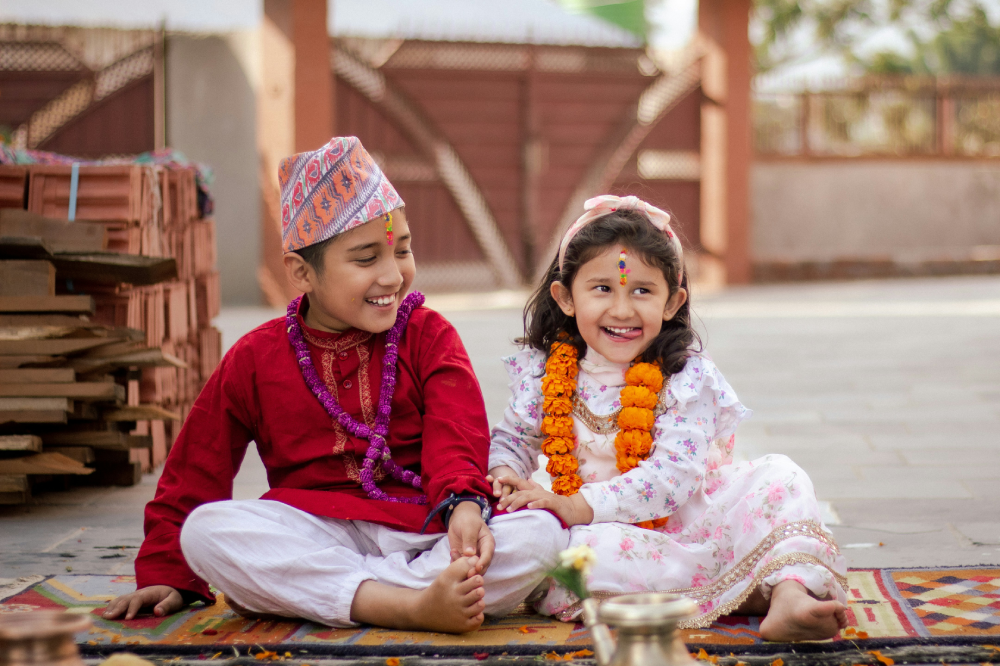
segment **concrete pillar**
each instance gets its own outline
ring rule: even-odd
[[[750,93],[752,70],[752,53],[747,32],[752,0],[699,0],[699,32],[706,49],[703,71],[701,218],[701,240],[706,253],[699,265],[704,281],[735,284],[746,283],[753,279],[750,249],[750,195],[749,180],[751,160],[751,110]]]
[[[330,64],[330,41],[327,28],[327,0],[265,0],[260,38],[261,52],[261,84],[258,103],[258,143],[260,154],[260,182],[263,201],[262,228],[262,261],[257,276],[267,303],[283,307],[295,294],[285,280],[281,246],[280,195],[276,173],[281,159],[295,153],[318,149],[333,135],[333,76]]]

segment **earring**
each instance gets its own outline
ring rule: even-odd
[[[392,217],[391,213],[386,213],[384,217],[385,225],[385,230],[387,242],[389,246],[393,246],[393,236]]]

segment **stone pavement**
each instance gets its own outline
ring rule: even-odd
[[[1000,276],[758,286],[692,295],[705,346],[754,416],[739,428],[736,451],[747,459],[771,452],[791,455],[813,477],[819,498],[829,503],[832,527],[852,567],[1000,564]],[[130,573],[135,550],[142,538],[142,507],[155,490],[155,475],[133,488],[76,489],[39,495],[34,506],[0,507],[0,579],[74,571],[90,573]],[[514,350],[511,340],[520,333],[519,294],[434,297],[430,299],[456,326],[464,338],[482,385],[491,422],[500,418],[508,396],[507,378],[498,358]],[[258,323],[280,313],[260,308],[227,308],[219,319],[226,346]],[[262,466],[252,450],[236,481],[234,493],[237,498],[256,498],[267,488]]]

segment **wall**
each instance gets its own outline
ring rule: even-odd
[[[219,266],[223,303],[227,305],[256,305],[262,301],[256,271],[261,257],[260,227],[261,201],[258,180],[259,161],[256,137],[256,97],[252,80],[253,75],[243,63],[241,48],[247,36],[204,36],[168,35],[166,73],[167,101],[167,144],[183,153],[190,159],[207,164],[214,170],[215,178],[211,190],[215,199]]]
[[[835,161],[757,161],[752,168],[752,244],[754,261],[824,261],[839,258],[891,258],[905,261],[951,257],[959,259],[975,255],[975,246],[1000,246],[1000,164],[986,161],[902,160],[853,160]]]

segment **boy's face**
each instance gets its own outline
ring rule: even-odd
[[[376,333],[388,330],[394,324],[398,307],[410,288],[415,275],[415,263],[410,249],[411,237],[403,208],[392,212],[394,243],[388,245],[383,218],[378,218],[342,234],[329,244],[325,250],[322,272],[318,273],[297,254],[289,253],[284,256],[286,272],[292,285],[309,296],[310,307],[306,315],[306,325],[330,332],[341,332],[351,327]]]

